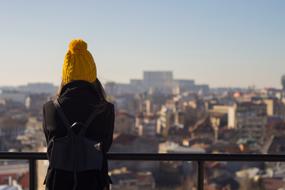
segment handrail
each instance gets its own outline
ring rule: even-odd
[[[285,155],[279,154],[204,154],[200,154],[193,153],[195,154],[175,153],[118,153],[108,153],[107,156],[109,160],[119,160],[132,161],[130,160],[137,161],[252,161],[257,162],[255,161],[277,162],[285,162]],[[32,159],[39,160],[46,160],[47,158],[46,153],[40,152],[0,152],[0,159],[4,159],[27,160]]]
[[[240,161],[255,162],[259,161],[274,162],[285,162],[285,155],[275,154],[201,154],[169,153],[165,154],[149,153],[108,153],[107,156],[109,160],[130,161],[193,161],[197,162],[198,166],[197,185],[198,190],[204,190],[204,161]],[[30,186],[30,190],[35,190],[37,186],[36,176],[36,160],[47,160],[47,156],[46,153],[41,152],[0,152],[0,159],[5,160],[3,159],[16,160],[29,160],[30,179],[29,177]]]

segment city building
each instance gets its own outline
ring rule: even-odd
[[[22,150],[21,151],[31,152],[38,151],[39,146],[40,147],[43,147],[45,144],[45,138],[43,133],[42,122],[43,121],[39,121],[36,117],[29,117],[25,125],[25,129],[23,133],[23,134],[18,135],[16,139],[20,142],[22,146]]]
[[[196,86],[195,87],[195,82],[194,80],[179,79],[175,80],[175,81],[177,85],[178,86],[179,86],[181,94],[183,92],[192,91],[194,90]]]
[[[266,98],[264,99],[263,100],[263,101],[266,105],[267,111],[267,115],[269,116],[276,117],[280,118],[285,119],[285,107],[284,103],[279,100],[280,99],[274,98]]]
[[[0,118],[0,150],[3,151],[7,151],[11,149],[16,150],[20,150],[22,147],[23,146],[20,141],[17,140],[17,137],[24,134],[26,129],[25,125],[27,121],[27,118],[17,118],[9,116],[5,116]]]
[[[112,82],[108,82],[104,84],[105,91],[106,91],[108,95],[117,96],[128,94],[132,94],[138,92],[136,91],[135,91],[132,85],[125,83],[118,83]]]
[[[1,90],[0,93],[0,97],[2,100],[11,101],[16,102],[14,103],[19,103],[23,105],[24,105],[27,97],[28,96],[27,93],[21,92],[17,90]]]
[[[157,133],[156,129],[157,125],[157,116],[155,115],[138,115],[136,118],[136,128],[139,136],[154,137],[155,137]]]
[[[36,116],[41,117],[42,108],[43,104],[49,100],[50,96],[51,95],[43,93],[40,93],[36,94],[29,94],[26,99],[25,102],[25,106],[27,110],[29,110],[30,113]]]
[[[122,168],[120,169],[114,170],[110,172],[111,174],[112,179],[113,183],[112,186],[112,190],[122,190],[120,189],[129,190],[154,190],[155,188],[155,180],[153,174],[150,172],[136,172],[128,171],[127,168]]]
[[[136,133],[135,125],[136,117],[127,112],[122,110],[118,110],[116,113],[115,122],[114,132],[120,134],[128,134],[135,135]]]
[[[162,93],[167,94],[171,94],[174,86],[173,74],[172,71],[144,71],[143,74],[143,78],[142,82],[144,87],[147,89],[152,89],[153,91]]]
[[[236,135],[239,135],[239,138],[250,139],[262,144],[265,136],[265,129],[267,122],[267,109],[265,104],[263,103],[245,102],[235,103],[235,113],[234,117],[235,128],[240,132]]]
[[[122,83],[108,82],[104,85],[107,93],[114,96],[122,95],[127,94],[131,94],[142,93],[147,92],[151,94],[171,94],[179,92],[186,92],[188,91],[196,93],[205,94],[209,93],[210,89],[208,85],[202,84],[197,85],[194,80],[186,79],[174,79],[172,71],[143,71],[143,79],[131,79],[129,83]]]
[[[6,162],[5,164],[1,163],[0,164],[0,190],[28,190],[29,188],[29,169],[27,164],[25,163]]]
[[[174,122],[174,118],[173,111],[165,106],[162,106],[162,107],[158,114],[159,116],[157,122],[157,134],[161,134],[162,136],[167,137],[168,135],[169,130],[171,126]]]
[[[206,153],[205,149],[204,149],[200,147],[192,147],[182,146],[176,143],[169,141],[165,141],[167,142],[161,143],[159,145],[159,153]]]
[[[228,128],[235,128],[236,124],[235,123],[235,110],[234,106],[228,105],[214,105],[209,111],[211,114],[212,118],[212,122],[214,122],[216,126],[217,125],[222,125],[227,127]]]
[[[29,93],[34,94],[41,94],[43,93],[51,95],[55,95],[57,91],[58,87],[53,85],[52,83],[29,83],[26,85],[22,85],[17,87],[17,91],[18,90],[21,92]]]

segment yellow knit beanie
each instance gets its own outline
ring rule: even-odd
[[[95,62],[91,54],[87,49],[87,43],[81,39],[75,39],[70,42],[68,51],[65,56],[62,73],[62,81],[65,85],[66,84],[74,80],[82,80],[87,81],[92,83],[92,82],[96,81],[96,76],[97,74]]]

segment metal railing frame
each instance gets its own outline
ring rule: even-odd
[[[198,166],[197,183],[198,190],[204,190],[204,162],[209,161],[237,161],[256,162],[260,161],[269,162],[285,162],[285,155],[269,154],[167,154],[145,153],[108,153],[108,160],[125,161],[192,161],[197,162]],[[36,190],[37,182],[36,178],[37,174],[36,161],[39,160],[46,160],[47,158],[46,153],[31,152],[27,153],[21,152],[0,152],[0,160],[29,160],[29,182],[30,190]]]

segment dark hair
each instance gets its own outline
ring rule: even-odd
[[[93,85],[95,91],[96,91],[98,95],[100,100],[104,102],[107,102],[107,98],[106,93],[103,87],[103,86],[98,78],[97,77],[96,81],[95,81],[92,83],[90,84]],[[65,86],[64,82],[62,81],[60,86],[59,87],[58,91],[56,96],[59,97],[62,91],[64,86]]]
[[[62,91],[64,84],[64,83],[62,80],[61,83],[56,93],[56,97],[57,99],[60,95]]]
[[[103,87],[103,86],[98,78],[97,78],[95,82],[91,83],[94,85],[94,89],[95,89],[100,99],[101,100],[107,102],[107,101],[106,97],[107,99],[106,93]]]

